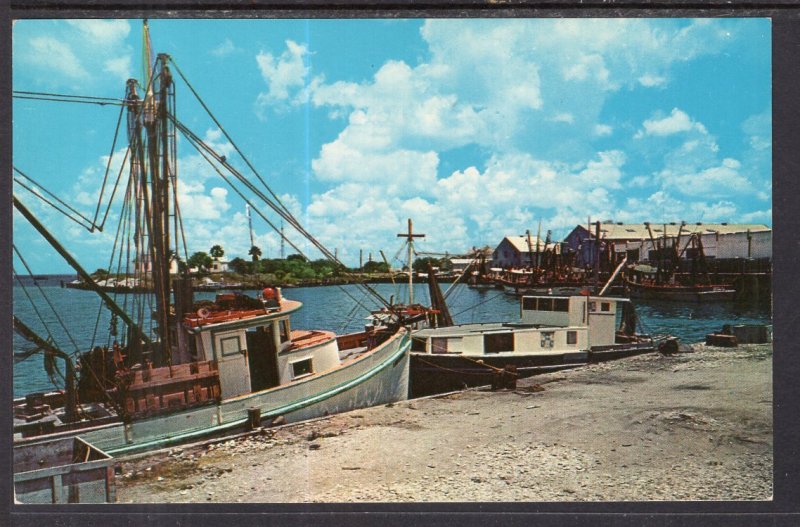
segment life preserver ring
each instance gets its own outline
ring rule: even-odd
[[[202,308],[197,311],[197,314],[199,317],[204,319],[209,317],[210,313],[209,309],[205,308]]]

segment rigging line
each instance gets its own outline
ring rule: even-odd
[[[91,226],[92,222],[88,218],[55,195],[38,182],[14,166],[13,170],[21,176],[37,186],[43,191],[83,220],[87,224]],[[47,199],[37,190],[31,188],[17,178],[15,176],[14,180],[21,186],[29,191],[40,199],[80,225],[82,223]],[[85,228],[89,229],[91,228],[81,225]]]
[[[167,114],[184,136],[203,147],[216,161],[261,199],[274,211],[284,219],[319,250],[324,256],[333,262],[345,267],[337,257],[320,242],[300,225],[298,221],[288,212],[280,209],[266,196],[240,173],[195,134],[184,125],[172,114]],[[350,273],[344,273],[350,276],[362,287],[366,289],[382,304],[391,310],[394,308],[373,288]],[[257,213],[275,229],[273,225],[256,209]],[[304,254],[300,249],[292,245],[300,254]],[[289,241],[286,237],[282,235],[284,240]]]
[[[130,153],[130,146],[128,146],[124,155],[116,181],[109,199],[109,203],[104,214],[103,220],[97,228],[98,231],[102,232],[107,219],[122,176],[123,170]]]
[[[125,99],[91,96],[64,94],[41,92],[25,91],[19,90],[15,90],[11,93],[16,94],[33,95],[46,96],[50,96],[68,98],[75,98],[90,99],[110,101],[119,102],[126,102]]]
[[[179,123],[175,124],[181,132],[198,151],[203,158],[209,163],[226,183],[276,232],[280,232],[274,224],[261,212],[259,208],[255,207],[247,197],[234,185],[229,180],[199,147],[202,146],[206,151],[211,149],[204,143],[194,134]],[[337,286],[360,307],[368,311],[370,310],[351,295],[340,285]],[[281,233],[281,237],[286,241],[300,254],[307,258],[303,251],[290,240]],[[216,155],[212,149],[209,155]],[[258,193],[257,189],[251,188],[254,192]],[[244,182],[246,186],[248,182]],[[385,303],[381,298],[382,302]]]
[[[278,208],[273,201],[266,196],[246,178],[229,164],[223,157],[218,154],[206,143],[184,125],[178,121],[174,116],[170,115],[170,117],[175,123],[177,127],[184,135],[199,145],[221,165],[227,169],[232,175],[267,204],[273,210],[285,220],[293,227],[314,243],[313,238],[309,233],[303,232],[302,228],[290,214],[283,211]],[[281,232],[272,223],[267,220],[271,227],[278,232]],[[280,235],[283,239],[291,244],[291,241],[284,235]],[[296,250],[301,251],[297,247],[293,245]],[[207,161],[209,159],[204,156]],[[322,251],[324,255],[326,251]]]
[[[213,114],[188,80],[172,57],[169,57],[169,61],[173,64],[181,77],[195,97],[237,152],[258,179],[286,213],[289,213],[289,211],[256,170],[248,159],[244,155],[225,129]]]
[[[352,308],[345,317],[342,325],[339,331],[340,333],[345,331],[350,322],[355,319],[355,313],[358,308],[363,306],[359,305],[358,303],[354,303]],[[362,297],[362,302],[366,298],[367,292],[363,292]]]
[[[79,348],[54,306],[44,291],[35,279],[34,283],[44,299],[50,308],[72,344],[75,348],[76,352],[78,352]],[[31,277],[33,274],[27,263],[15,244],[12,244],[14,251]]]
[[[21,287],[25,295],[28,299],[35,313],[39,319],[48,335],[51,342],[55,342],[55,339],[50,331],[46,321],[40,312],[26,288],[19,275],[12,266],[12,269],[14,276]]]
[[[194,147],[198,152],[214,169],[218,174],[256,213],[292,247],[300,254],[307,258],[301,249],[300,249],[289,239],[262,213],[236,186],[232,184],[228,177],[222,173],[216,165],[211,160],[198,146],[205,146],[191,131],[183,129],[182,125],[178,124],[178,128]]]
[[[506,293],[502,292],[483,301],[473,305],[467,308],[452,315],[454,317],[469,311],[473,310],[479,306],[495,299],[505,294]]]
[[[113,267],[114,255],[122,227],[125,217],[126,208],[124,203],[120,216],[120,221],[118,224],[113,246],[114,248],[109,259],[108,269],[109,275],[111,272]],[[99,304],[94,329],[92,335],[92,339],[90,349],[94,349],[96,342],[102,312],[103,304],[102,299]],[[130,185],[130,179],[129,181],[127,194],[129,193]],[[114,300],[116,303],[116,295],[114,295]],[[124,305],[122,309],[126,309]]]
[[[119,134],[120,126],[124,112],[126,106],[121,106],[116,126],[108,161],[104,175],[99,197],[92,224],[96,226],[97,219],[99,215],[100,208],[105,190],[112,161],[117,140]]]
[[[274,202],[265,196],[259,191],[242,175],[236,171],[235,175],[272,208],[277,213],[299,232],[311,241],[325,256],[334,261],[336,261],[335,257],[327,249],[323,247],[305,230],[272,190],[266,183],[250,162],[244,155],[230,136],[221,124],[216,118],[184,75],[171,56],[170,61],[175,67],[181,77],[206,111],[250,169],[272,197],[274,198]],[[234,169],[229,164],[214,153],[220,163],[233,173]],[[170,119],[180,126],[181,126],[174,115],[169,114]]]
[[[126,106],[127,103],[123,102],[102,102],[86,100],[53,98],[33,96],[13,95],[11,96],[16,99],[35,100],[39,101],[60,102],[83,104],[88,104],[102,106]]]
[[[16,167],[12,169],[26,179],[37,186],[40,190],[44,192],[83,220],[83,222],[68,213],[43,196],[39,191],[30,187],[15,177],[14,179],[18,184],[77,224],[91,233],[97,230],[102,232],[110,211],[122,173],[122,168],[121,168],[104,214],[103,220],[99,225],[96,223],[97,215],[97,211],[95,214],[95,219],[91,220],[87,217],[64,201],[33,178],[29,176]],[[123,159],[123,167],[128,155],[128,150]],[[102,193],[97,208],[99,210]]]
[[[115,254],[117,258],[116,273],[118,277],[122,274],[121,272],[124,249],[123,251],[123,244],[120,240],[127,240],[127,237],[130,214],[130,205],[129,201],[131,184],[130,181],[126,190],[126,196],[121,213],[111,255],[109,262],[109,271],[113,268]],[[128,263],[130,258],[130,253],[127,251],[125,260],[126,262],[126,267],[124,275],[128,284],[129,275]],[[128,302],[128,295],[124,295],[122,309],[126,311]],[[119,296],[116,292],[114,296],[116,301]],[[109,330],[109,342],[111,336]],[[117,249],[119,247],[118,256]]]

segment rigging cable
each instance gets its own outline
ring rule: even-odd
[[[79,352],[79,348],[63,321],[55,307],[39,284],[35,279],[34,283],[38,289],[47,304],[50,308],[72,344],[75,348],[75,352]],[[16,254],[31,277],[34,276],[30,268],[15,244],[14,243],[13,249]],[[50,334],[49,330],[47,334]]]
[[[180,68],[170,56],[169,61],[174,65],[176,70],[192,93],[250,169],[274,200],[274,202],[265,196],[259,191],[242,175],[232,167],[222,158],[213,152],[214,157],[233,174],[257,195],[269,206],[290,224],[294,228],[314,245],[328,259],[343,266],[336,256],[325,247],[304,228],[267,184],[249,160],[242,152],[221,124],[216,118],[180,69]],[[360,282],[361,286],[365,288],[383,304],[391,309],[387,302],[375,290],[365,283]],[[169,115],[173,122],[179,124],[175,116]]]

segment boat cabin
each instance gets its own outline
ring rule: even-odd
[[[559,297],[560,296],[524,296],[521,300],[519,321],[507,323],[478,323],[426,329],[414,333],[411,351],[438,354],[451,353],[475,356],[522,353],[565,353],[585,351],[597,346],[610,346],[616,343],[617,307],[626,299],[580,296]]]
[[[273,312],[258,316],[218,322],[186,329],[193,341],[190,345],[193,349],[197,361],[215,361],[218,367],[222,400],[259,391],[300,379],[339,365],[340,361],[338,346],[335,334],[327,331],[291,330],[290,314],[301,307],[300,302],[281,299],[279,308]]]
[[[571,327],[588,326],[589,332],[589,345],[594,346],[615,344],[618,304],[630,302],[626,299],[578,295],[566,297],[548,296],[522,296],[520,305],[521,323],[542,326]]]

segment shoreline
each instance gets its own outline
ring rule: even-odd
[[[472,390],[355,411],[215,442],[178,448],[141,458],[118,461],[122,472],[117,477],[118,502],[395,502],[719,500],[769,500],[772,494],[772,345],[746,345],[731,349],[689,345],[692,352],[669,356],[651,354],[523,379],[512,391]]]

